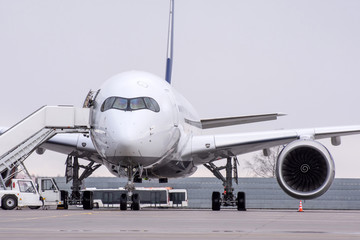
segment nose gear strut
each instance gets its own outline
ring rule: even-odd
[[[140,197],[138,193],[134,193],[135,187],[135,186],[134,182],[138,182],[138,183],[142,181],[141,177],[142,173],[142,167],[140,166],[136,168],[132,166],[127,166],[126,171],[128,177],[128,181],[125,187],[124,187],[127,192],[120,195],[120,210],[127,210],[128,204],[132,210],[140,210]]]

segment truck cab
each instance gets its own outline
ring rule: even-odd
[[[33,207],[39,207],[43,205],[43,201],[32,180],[28,179],[12,179],[10,186],[6,189],[0,189],[0,200],[1,208],[5,210],[11,210],[17,207],[22,207],[26,206]]]
[[[17,207],[23,207],[27,206],[32,209],[36,209],[42,206],[61,206],[66,209],[67,207],[67,191],[60,191],[55,182],[53,178],[39,178],[36,180],[37,184],[37,188],[31,179],[12,179],[9,187],[5,189],[0,189],[0,205],[2,209],[7,210],[11,210]]]
[[[38,189],[39,192],[43,199],[46,206],[57,206],[66,209],[68,208],[67,199],[68,195],[67,191],[63,191],[59,189],[54,179],[52,178],[37,178],[36,181]]]

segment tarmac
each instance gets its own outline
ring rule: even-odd
[[[252,209],[243,212],[232,209],[226,209],[216,212],[209,210],[179,209],[143,209],[139,211],[122,211],[115,209],[98,209],[90,211],[81,209],[57,210],[33,210],[25,209],[8,211],[0,210],[0,239],[108,239],[232,239],[347,239],[360,239],[360,211],[354,210],[349,211],[335,210],[306,210],[299,212],[292,210],[266,210]]]

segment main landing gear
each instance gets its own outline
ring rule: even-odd
[[[94,167],[95,162],[90,162],[87,166],[79,165],[78,157],[69,155],[66,161],[66,170],[65,174],[66,178],[66,183],[72,181],[72,192],[66,204],[73,205],[83,205],[83,209],[93,209],[93,191],[85,191],[81,192],[81,186],[84,179],[88,177],[97,169],[102,165],[97,163]],[[79,177],[79,171],[82,167],[84,170]]]
[[[128,182],[126,186],[125,187],[126,193],[121,194],[120,199],[120,210],[127,210],[128,206],[130,206],[130,209],[135,211],[140,210],[140,197],[138,193],[134,193],[135,187],[135,182],[137,183],[141,183],[142,181],[141,176],[142,172],[142,168],[141,167],[137,168],[131,167],[133,166],[127,166],[129,167],[125,168],[128,178]]]
[[[92,161],[86,166],[80,165],[77,156],[68,155],[66,162],[66,183],[72,182],[72,191],[71,195],[67,199],[67,204],[72,205],[83,205],[83,209],[93,209],[94,202],[93,199],[93,191],[81,191],[81,186],[84,179],[88,177],[97,169],[102,165],[100,164],[96,164]],[[128,177],[128,182],[125,187],[126,193],[121,194],[120,199],[120,209],[125,211],[129,207],[133,210],[140,210],[140,197],[138,193],[134,193],[135,187],[135,183],[141,183],[142,181],[141,174],[142,176],[142,167],[137,167],[129,166],[123,169]],[[79,172],[80,168],[85,169],[80,176]]]
[[[203,165],[210,170],[215,176],[223,182],[224,190],[221,196],[220,192],[212,192],[212,211],[219,211],[222,206],[226,207],[231,206],[237,206],[237,211],[246,211],[245,196],[245,192],[238,192],[236,199],[233,193],[234,189],[232,185],[233,178],[238,185],[238,176],[237,169],[238,161],[236,157],[228,157],[227,162],[225,166],[218,167],[212,163],[207,163]],[[220,171],[226,169],[226,175],[225,178]],[[234,172],[234,177],[233,175]]]

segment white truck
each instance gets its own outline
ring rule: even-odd
[[[53,178],[39,178],[35,181],[37,182],[37,187],[31,179],[12,179],[9,186],[5,189],[0,189],[0,205],[2,209],[7,210],[11,210],[17,207],[24,207],[26,206],[32,209],[37,209],[43,206],[54,206],[61,207],[65,209],[69,208],[68,207],[67,202],[67,191],[60,191],[55,182]]]

